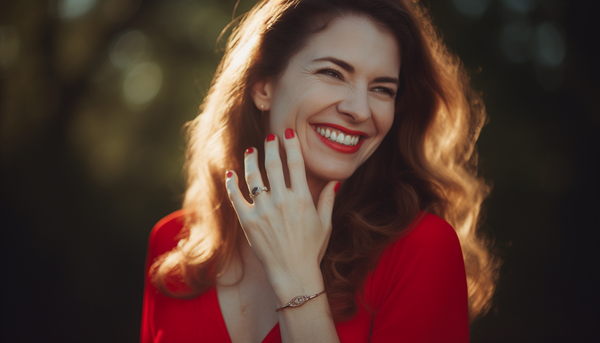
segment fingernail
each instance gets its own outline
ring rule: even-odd
[[[227,171],[226,174],[227,178],[231,178],[233,174],[232,171]]]
[[[253,152],[253,148],[251,147],[246,150],[246,154],[249,154]]]
[[[340,186],[340,182],[339,182],[335,185],[334,190],[334,191],[336,194]]]
[[[285,132],[285,137],[286,139],[290,139],[294,137],[294,133],[292,129],[286,129]]]
[[[272,141],[275,139],[275,135],[273,134],[269,134],[267,137],[267,142]]]

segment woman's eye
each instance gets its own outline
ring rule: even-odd
[[[340,75],[342,74],[337,71],[333,69],[323,69],[318,72],[332,77],[334,77],[340,79],[344,78]]]
[[[396,93],[395,91],[389,88],[385,87],[377,87],[373,89],[378,92],[386,93],[392,97],[395,97]]]

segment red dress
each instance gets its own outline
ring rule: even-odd
[[[464,263],[460,245],[454,230],[446,221],[432,214],[427,214],[413,230],[387,247],[375,270],[368,274],[364,288],[365,298],[373,310],[372,314],[359,303],[359,310],[356,316],[348,321],[334,323],[341,342],[445,342],[469,342],[467,287]],[[148,270],[151,262],[158,256],[172,249],[177,243],[175,237],[182,227],[182,212],[178,211],[166,217],[155,226],[150,236],[146,268],[146,275],[141,336],[141,343],[231,342],[219,305],[215,286],[195,298],[186,300],[170,298],[158,292],[149,281]],[[280,331],[277,323],[264,339],[263,343],[281,342]]]

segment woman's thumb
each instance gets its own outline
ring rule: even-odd
[[[324,188],[320,195],[317,207],[317,211],[322,223],[328,226],[330,226],[335,197],[335,195],[341,183],[337,181],[332,181],[327,184]]]

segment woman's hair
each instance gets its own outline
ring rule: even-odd
[[[420,211],[432,212],[445,219],[455,228],[461,243],[468,279],[470,318],[474,319],[488,312],[495,286],[499,261],[490,251],[490,242],[477,232],[481,219],[481,204],[491,189],[477,173],[477,155],[475,143],[486,118],[484,104],[469,84],[469,78],[459,59],[447,50],[431,23],[430,17],[419,2],[411,0],[265,0],[258,3],[241,21],[230,37],[223,57],[197,118],[187,124],[188,147],[186,153],[187,190],[183,206],[191,211],[177,247],[153,263],[153,284],[167,295],[182,298],[194,297],[215,284],[217,273],[224,270],[236,252],[238,239],[243,232],[226,193],[225,170],[233,170],[243,176],[243,151],[250,146],[262,146],[265,136],[265,124],[251,97],[252,86],[258,81],[279,75],[292,57],[315,34],[325,29],[335,18],[351,15],[365,18],[395,35],[401,48],[400,88],[396,100],[394,123],[378,149],[340,188],[335,201],[331,238],[321,266],[333,316],[336,321],[349,319],[357,310],[355,295],[387,246],[413,227]],[[182,279],[184,287],[174,287]],[[241,189],[246,186],[243,179]]]

